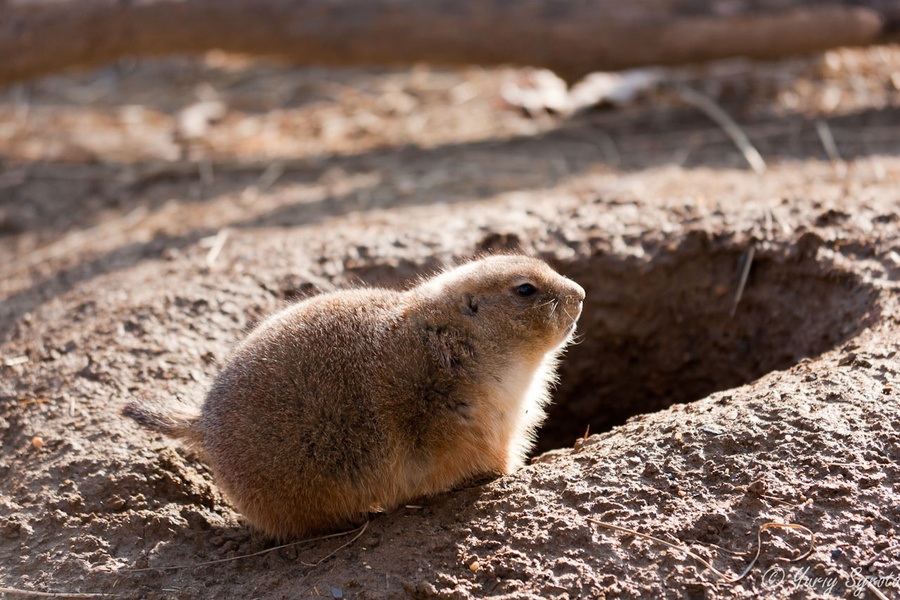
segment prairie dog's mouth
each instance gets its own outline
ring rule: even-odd
[[[582,313],[583,307],[583,301],[579,301],[577,305],[577,311],[573,318],[573,323],[577,323]]]
[[[577,304],[560,301],[559,309],[561,313],[561,315],[571,320],[572,324],[576,324],[581,315],[584,303],[578,300]]]
[[[583,303],[579,301],[576,305],[567,303],[561,299],[558,309],[559,315],[558,327],[563,339],[568,339],[575,331],[579,317],[581,316]]]

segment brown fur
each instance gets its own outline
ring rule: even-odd
[[[537,259],[520,256],[494,256],[476,260],[426,280],[410,290],[357,289],[326,294],[297,303],[268,318],[239,345],[214,383],[201,409],[192,414],[181,404],[131,402],[125,412],[142,424],[199,445],[220,486],[252,524],[279,538],[301,536],[352,524],[372,510],[388,510],[414,498],[446,490],[466,478],[491,472],[510,473],[522,465],[544,413],[558,355],[571,338],[585,291]],[[530,282],[538,292],[523,298],[516,288]]]

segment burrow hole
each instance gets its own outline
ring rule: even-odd
[[[736,294],[747,253],[737,248],[709,249],[678,249],[649,262],[607,255],[557,265],[561,271],[585,287],[587,295],[579,327],[584,341],[570,349],[560,370],[560,382],[547,421],[541,431],[537,452],[570,445],[590,427],[591,432],[603,432],[635,415],[657,411],[677,403],[685,403],[757,380],[768,372],[788,368],[803,358],[819,355],[861,332],[876,306],[877,291],[854,275],[790,252],[755,253],[743,293],[732,316]]]

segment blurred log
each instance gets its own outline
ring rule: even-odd
[[[510,64],[546,67],[571,80],[597,70],[611,70],[648,65],[672,65],[736,56],[771,59],[840,47],[875,44],[895,39],[900,21],[900,0],[342,0],[0,0],[0,84],[74,67],[89,67],[128,57],[201,52],[212,49],[282,58],[297,64],[336,65],[399,65],[422,61],[442,65],[487,65]]]

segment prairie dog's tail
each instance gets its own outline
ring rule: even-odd
[[[199,408],[178,399],[141,398],[132,400],[124,407],[122,413],[145,427],[172,437],[179,438],[192,445],[200,445],[201,437],[197,424],[200,413]]]

